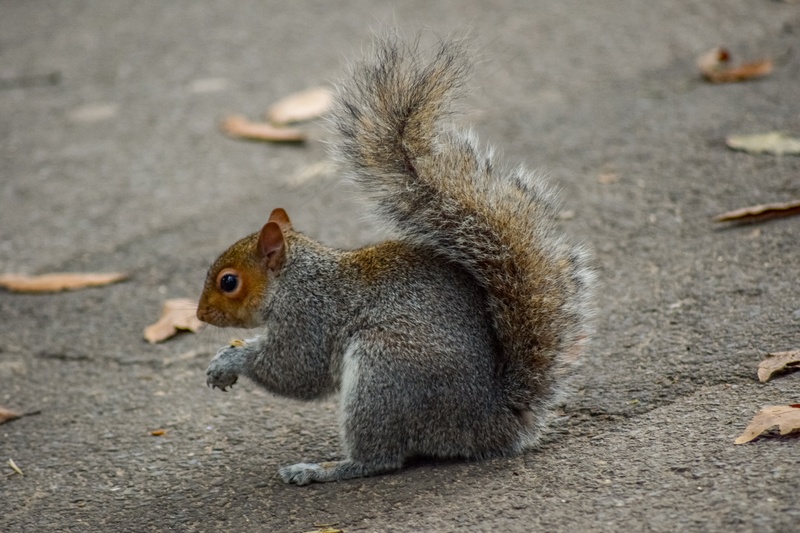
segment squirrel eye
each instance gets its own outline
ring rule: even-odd
[[[235,275],[231,274],[225,274],[220,280],[220,287],[223,292],[233,292],[237,288],[238,284],[238,279]]]
[[[234,296],[241,290],[241,284],[238,271],[234,269],[228,268],[219,273],[217,280],[217,284],[221,292],[229,296]]]

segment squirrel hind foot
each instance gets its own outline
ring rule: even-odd
[[[318,463],[299,463],[280,468],[278,472],[279,477],[288,484],[305,485],[315,482],[330,482],[370,476],[399,469],[403,464],[389,464],[367,463],[349,460]]]

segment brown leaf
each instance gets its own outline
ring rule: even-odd
[[[148,326],[144,330],[144,336],[147,341],[151,343],[157,343],[165,340],[173,336],[180,330],[186,330],[197,333],[204,325],[196,316],[197,304],[194,300],[186,299],[171,299],[164,302],[161,316],[157,322]]]
[[[602,173],[597,176],[597,183],[605,185],[613,184],[619,182],[619,178],[618,174],[614,173]]]
[[[714,222],[726,222],[730,221],[747,222],[754,222],[774,218],[791,216],[800,214],[800,200],[790,201],[792,202],[764,204],[751,206],[723,213],[714,217]]]
[[[697,66],[704,78],[712,83],[728,83],[745,81],[765,76],[771,73],[773,69],[773,61],[766,59],[730,67],[731,55],[727,48],[717,47],[699,56],[696,61]]]
[[[767,430],[777,425],[781,435],[786,435],[795,431],[800,430],[800,404],[791,404],[793,405],[775,406],[770,406],[762,408],[755,416],[742,434],[735,440],[735,444],[741,444],[749,442],[753,440]]]
[[[222,123],[222,128],[229,136],[254,140],[274,142],[302,142],[306,139],[306,135],[303,131],[292,128],[277,127],[267,123],[255,123],[242,116],[234,115],[226,118]]]
[[[156,429],[158,430],[154,430],[150,431],[150,435],[153,436],[162,436],[166,435],[167,431],[166,429]]]
[[[75,290],[95,286],[107,285],[128,279],[130,274],[120,273],[51,273],[37,276],[31,276],[19,274],[10,274],[0,275],[0,286],[16,292],[56,292],[66,290]]]
[[[278,101],[267,111],[266,118],[272,124],[281,125],[310,120],[318,117],[325,113],[331,106],[333,99],[332,91],[325,88],[314,88],[292,94]]]
[[[792,351],[771,353],[767,354],[767,358],[758,364],[758,375],[760,382],[766,382],[776,373],[800,369],[800,350],[794,350]]]
[[[12,411],[0,406],[0,424],[13,420],[20,418],[22,415],[16,412]]]
[[[764,153],[774,155],[800,155],[800,139],[786,135],[785,133],[773,131],[765,133],[748,135],[737,135],[726,137],[726,145],[731,149],[743,151],[753,154],[759,154]]]

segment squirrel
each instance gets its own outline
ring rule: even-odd
[[[354,250],[332,249],[295,230],[285,210],[277,207],[261,230],[236,242],[210,266],[196,314],[201,321],[223,327],[265,328],[262,335],[221,348],[207,368],[207,385],[225,390],[242,375],[275,394],[307,401],[339,392],[340,430],[344,459],[334,462],[300,463],[280,468],[278,474],[286,482],[300,485],[368,476],[400,469],[410,457],[478,459],[516,454],[537,444],[548,417],[591,333],[593,271],[584,248],[569,244],[555,228],[556,199],[542,178],[521,168],[510,170],[496,165],[491,152],[479,149],[475,135],[446,121],[470,68],[464,43],[457,40],[441,40],[429,56],[394,37],[376,39],[375,54],[355,64],[349,81],[341,85],[331,119],[336,135],[332,152],[349,176],[372,201],[374,214],[398,235],[392,240]]]

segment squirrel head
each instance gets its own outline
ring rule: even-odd
[[[279,275],[285,261],[288,249],[285,233],[292,230],[291,222],[284,209],[278,208],[272,211],[268,221],[261,230],[238,241],[224,252],[209,268],[204,287],[198,306],[197,317],[204,322],[221,327],[234,327],[251,328],[259,326],[263,320],[261,312],[269,283]]]

